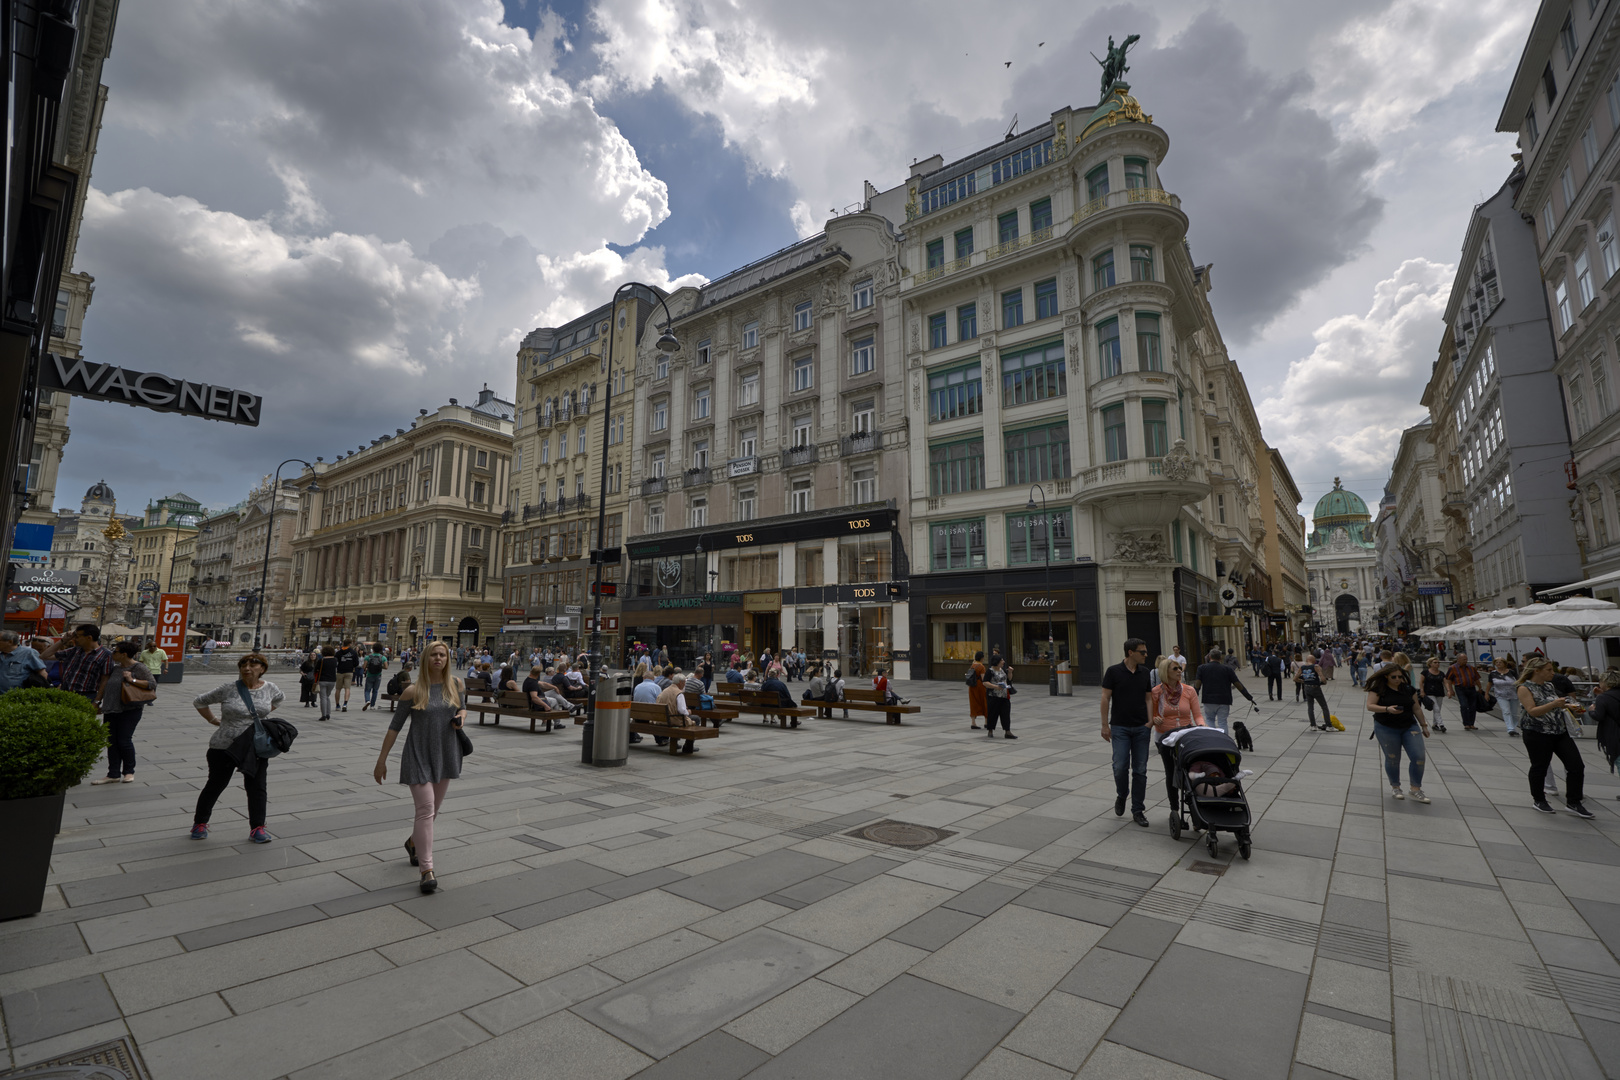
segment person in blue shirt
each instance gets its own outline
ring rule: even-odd
[[[0,693],[23,686],[31,675],[37,673],[44,679],[47,668],[37,651],[30,647],[22,644],[20,636],[14,631],[0,631]]]

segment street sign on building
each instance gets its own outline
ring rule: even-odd
[[[1414,580],[1419,595],[1427,596],[1436,595],[1446,595],[1452,592],[1449,580],[1443,577],[1419,577]]]
[[[15,526],[9,558],[11,562],[23,564],[43,564],[48,562],[54,535],[54,526],[28,523],[19,523]]]

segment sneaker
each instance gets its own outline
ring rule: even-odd
[[[1003,735],[1005,739],[1016,739],[1019,737],[1011,732],[1007,732]]]
[[[190,833],[190,838],[194,840],[202,840],[208,838],[209,826],[205,823],[195,823]]]
[[[135,778],[133,774],[123,775],[121,782],[126,783],[133,783]]]
[[[264,826],[252,828],[250,835],[250,840],[255,843],[269,843],[274,839]]]
[[[1576,801],[1567,803],[1568,810],[1577,816],[1588,820],[1592,819],[1596,816],[1584,807],[1582,802]]]
[[[1404,800],[1405,796],[1404,792],[1398,787],[1393,787],[1391,793],[1394,799],[1399,800]]]
[[[1423,793],[1421,789],[1413,788],[1410,795],[1413,801],[1422,804],[1429,804],[1433,801]]]
[[[1116,816],[1123,816],[1125,812],[1127,796],[1121,795],[1116,797],[1115,810]]]
[[[1541,812],[1548,814],[1552,814],[1556,812],[1544,798],[1542,799],[1533,801],[1534,808]]]
[[[1520,738],[1519,733],[1517,730],[1508,732],[1508,736],[1511,738]]]
[[[1133,813],[1132,818],[1134,823],[1143,827],[1149,827],[1150,823],[1144,812],[1138,811]]]
[[[905,705],[909,705],[911,700],[907,698],[900,699],[900,704]]]
[[[121,782],[121,777],[111,776],[107,777],[102,777],[90,782],[92,786],[98,786],[108,784]]]

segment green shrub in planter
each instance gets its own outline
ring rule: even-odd
[[[0,696],[0,800],[32,798],[53,795],[79,783],[91,770],[107,746],[107,729],[95,712],[94,704],[80,695],[49,688],[13,690]]]

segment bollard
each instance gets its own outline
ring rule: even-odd
[[[582,725],[581,762],[588,765],[593,764],[594,736],[594,724],[591,718],[586,718]]]
[[[1059,696],[1072,696],[1073,690],[1072,668],[1069,661],[1061,661],[1056,670],[1056,691]]]
[[[596,711],[593,738],[593,764],[599,767],[621,767],[627,762],[629,712],[631,703],[628,692],[628,677],[603,674],[598,677],[595,702]]]

